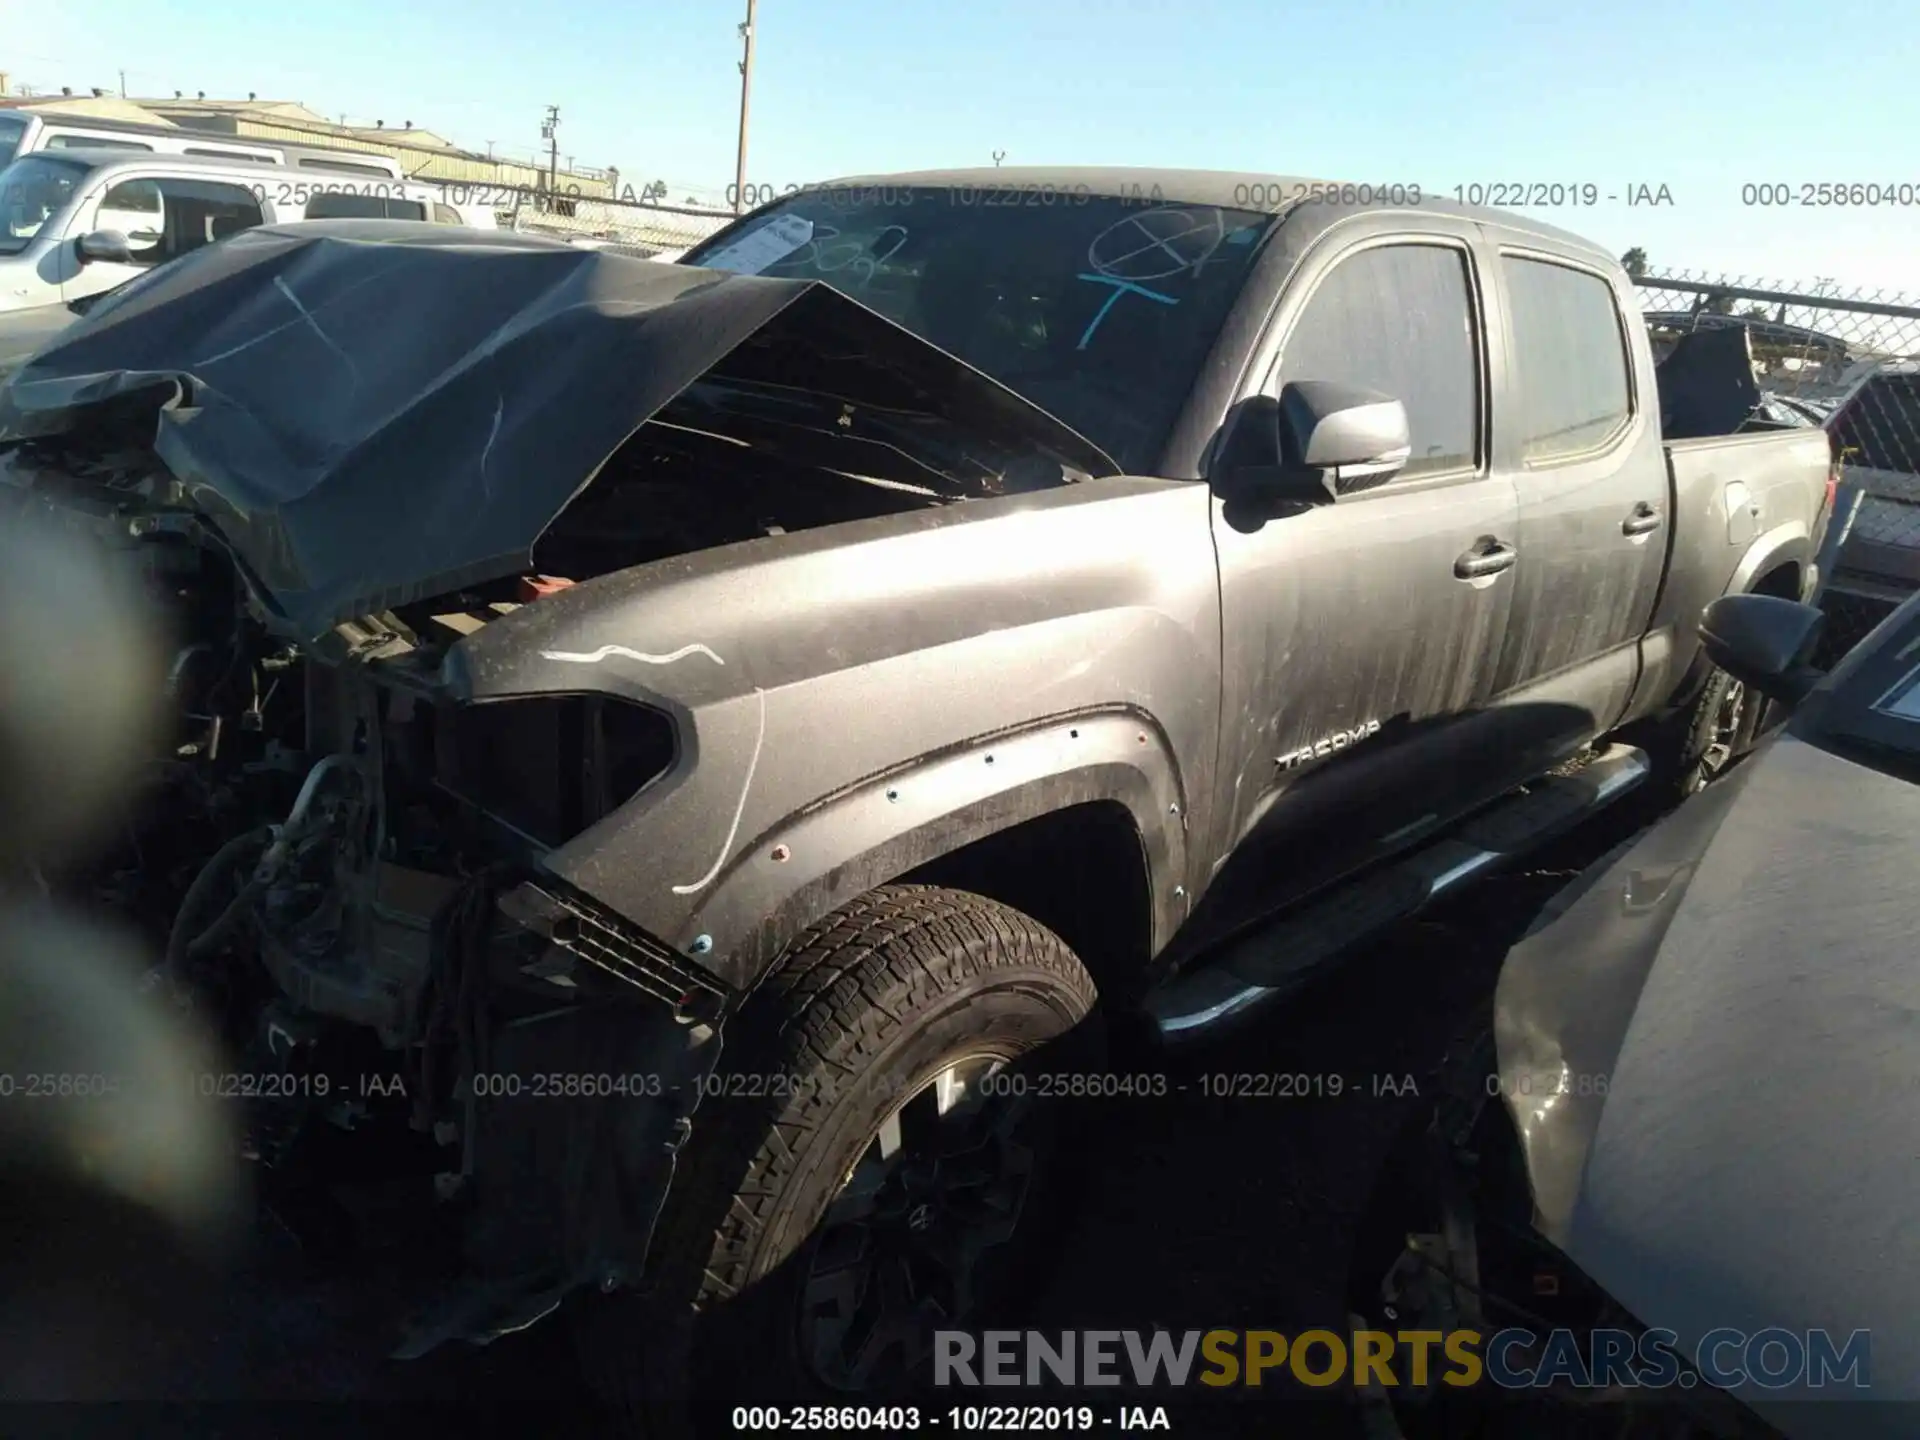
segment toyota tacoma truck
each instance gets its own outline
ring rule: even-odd
[[[1600,248],[1532,221],[1371,187],[1205,172],[1001,169],[863,177],[777,200],[667,266],[509,233],[346,221],[251,229],[112,294],[18,369],[0,396],[8,502],[98,538],[147,579],[178,630],[164,673],[178,725],[128,809],[129,847],[88,882],[166,938],[151,984],[224,1027],[250,1085],[246,1145],[269,1203],[302,1234],[444,1256],[444,1287],[416,1298],[396,1353],[498,1336],[565,1306],[597,1378],[650,1425],[703,1391],[764,1399],[886,1393],[942,1325],[965,1326],[1000,1300],[1073,1136],[1061,1107],[1154,1082],[1101,1058],[1108,1044],[1201,1043],[1375,930],[1651,777],[1685,790],[1737,755],[1758,711],[1701,657],[1694,620],[1723,593],[1808,594],[1830,492],[1826,438],[1807,429],[1663,440],[1659,386],[1631,280]]]

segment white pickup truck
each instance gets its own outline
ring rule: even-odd
[[[8,373],[96,298],[179,256],[256,225],[328,219],[386,219],[495,229],[494,217],[482,207],[452,205],[428,186],[373,174],[338,173],[195,154],[133,152],[126,149],[48,146],[0,168],[0,377]]]
[[[297,145],[259,138],[230,136],[183,126],[141,123],[57,110],[0,111],[0,167],[27,155],[47,150],[114,149],[131,153],[196,156],[376,178],[405,179],[398,160],[388,154]]]

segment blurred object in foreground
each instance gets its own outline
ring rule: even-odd
[[[146,1230],[146,1243],[182,1245],[182,1258],[217,1259],[238,1227],[240,1192],[224,1108],[199,1096],[193,1077],[219,1069],[212,1045],[156,991],[143,991],[139,980],[153,962],[136,940],[67,910],[48,881],[109,833],[146,758],[161,690],[162,641],[145,618],[142,597],[116,580],[93,550],[9,513],[0,517],[0,960],[0,1184],[8,1217],[0,1252],[0,1394],[91,1398],[125,1366],[97,1343],[113,1328],[114,1248]]]
[[[162,643],[142,596],[89,547],[9,507],[0,514],[0,709],[0,863],[0,875],[22,867],[55,865],[101,833],[133,785],[158,729]]]

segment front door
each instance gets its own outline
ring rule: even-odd
[[[264,221],[260,200],[246,186],[229,181],[163,175],[122,179],[107,186],[89,210],[83,206],[70,233],[76,238],[91,231],[116,230],[127,237],[131,262],[95,261],[70,267],[62,283],[62,300],[69,302],[115,288],[155,266]]]
[[[1396,233],[1384,220],[1309,259],[1276,318],[1281,350],[1263,388],[1272,396],[1291,381],[1336,381],[1386,393],[1406,406],[1412,449],[1408,465],[1387,483],[1253,528],[1236,528],[1216,496],[1213,522],[1223,590],[1224,685],[1218,810],[1232,853],[1194,916],[1196,943],[1257,911],[1271,909],[1429,833],[1460,811],[1489,762],[1477,737],[1509,608],[1511,578],[1504,570],[1518,509],[1510,478],[1491,471],[1488,446],[1486,321],[1469,223],[1459,222],[1457,235]]]

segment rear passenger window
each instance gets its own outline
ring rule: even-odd
[[[189,146],[184,149],[184,154],[270,165],[276,163],[272,157],[246,152],[232,151]]]
[[[1542,461],[1576,455],[1601,445],[1625,424],[1631,411],[1629,361],[1624,330],[1610,283],[1595,275],[1544,261],[1503,256],[1502,267],[1511,318],[1512,346],[1509,369],[1515,402],[1513,419],[1525,461]]]
[[[374,195],[364,195],[341,192],[326,192],[314,196],[306,203],[305,218],[311,220],[349,218],[387,218],[419,221],[426,219],[426,210],[422,203]]]
[[[374,165],[359,164],[322,157],[300,157],[297,162],[298,167],[331,172],[388,177],[399,173]]]
[[[153,147],[147,144],[130,140],[102,138],[71,134],[61,134],[50,137],[43,148],[50,149],[104,149],[138,151],[151,153]]]
[[[1412,454],[1401,478],[1474,466],[1478,456],[1478,355],[1465,253],[1454,247],[1429,244],[1399,244],[1370,248],[1340,262],[1319,282],[1285,342],[1280,381],[1336,381],[1373,390],[1400,400],[1407,411]]]

